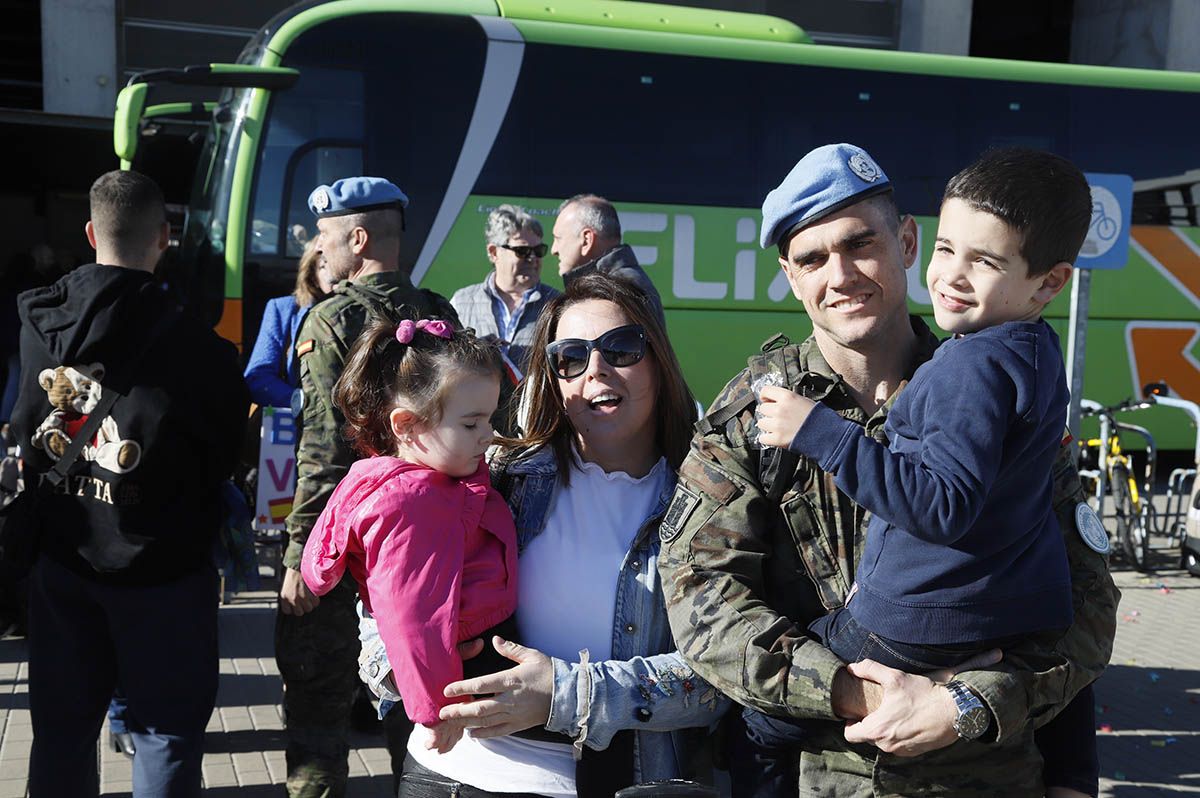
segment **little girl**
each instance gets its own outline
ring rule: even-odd
[[[427,725],[437,724],[439,708],[455,701],[442,696],[446,684],[465,678],[457,643],[495,633],[511,640],[512,628],[494,629],[512,616],[517,602],[516,534],[512,517],[502,497],[491,487],[484,453],[494,438],[490,420],[498,401],[502,363],[497,347],[440,320],[401,321],[399,325],[377,321],[353,345],[344,371],[334,389],[333,400],[346,419],[344,434],[366,459],[356,462],[338,485],[308,538],[300,568],[307,587],[319,596],[331,591],[349,567],[368,610],[374,615],[409,719]],[[514,665],[477,662],[470,663],[491,672]]]

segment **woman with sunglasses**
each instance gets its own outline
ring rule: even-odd
[[[450,299],[464,327],[473,328],[478,336],[494,336],[502,342],[502,350],[517,381],[523,376],[530,356],[530,346],[538,317],[548,302],[560,293],[540,280],[542,260],[549,248],[543,242],[543,228],[538,220],[518,206],[503,204],[491,211],[485,225],[486,253],[493,269],[482,282],[459,289]]]
[[[549,796],[553,798],[611,798],[616,790],[642,782],[697,775],[704,738],[727,707],[725,698],[691,671],[674,651],[657,570],[658,528],[673,494],[677,469],[688,449],[696,409],[664,330],[641,293],[628,283],[598,274],[577,279],[547,307],[533,339],[537,352],[521,390],[527,392],[526,438],[491,458],[492,482],[514,511],[520,552],[517,623],[522,645],[497,638],[485,642],[515,663],[508,671],[450,684],[445,693],[465,700],[442,709],[443,723],[431,730],[419,725],[408,741],[401,798]],[[367,622],[362,660],[363,676],[387,699],[388,666]],[[464,656],[482,650],[483,640],[464,645]]]

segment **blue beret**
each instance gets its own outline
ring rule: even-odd
[[[341,179],[330,185],[321,185],[314,189],[308,199],[308,207],[319,218],[339,216],[387,208],[402,209],[408,205],[408,197],[395,185],[386,179],[375,177],[360,176]]]
[[[761,246],[765,248],[789,238],[791,234],[824,217],[869,197],[891,189],[890,180],[866,151],[854,145],[842,143],[819,147],[806,154],[794,167],[779,186],[768,194],[762,205],[763,220],[760,237]]]

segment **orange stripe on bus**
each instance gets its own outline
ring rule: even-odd
[[[241,351],[243,343],[242,302],[241,298],[225,298],[222,315],[215,328],[216,332],[223,338],[230,341]]]
[[[1172,228],[1163,226],[1139,226],[1133,226],[1131,231],[1133,236],[1154,258],[1161,266],[1169,272],[1196,297],[1200,297],[1200,258],[1192,248],[1188,246]]]

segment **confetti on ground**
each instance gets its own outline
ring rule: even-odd
[[[1128,614],[1133,617],[1137,617],[1141,614],[1139,610],[1133,610]]]
[[[1114,771],[1113,776],[1114,780],[1124,781],[1126,778],[1126,774],[1122,771]]]
[[[1176,737],[1167,737],[1164,742],[1168,745],[1173,744],[1174,744],[1178,741]]]
[[[1107,723],[1099,725],[1099,731],[1106,733],[1112,733],[1113,729],[1112,725]]]
[[[1154,747],[1165,747],[1166,745],[1165,741],[1161,740],[1154,740],[1149,743]]]
[[[1149,678],[1152,683],[1156,683],[1160,681],[1160,675],[1154,671],[1149,674]]]
[[[1163,713],[1168,716],[1172,716],[1174,713],[1173,709],[1170,707],[1164,707],[1163,709]]]
[[[1160,593],[1165,595],[1167,594],[1171,594],[1173,591],[1169,588],[1165,586],[1161,586],[1159,590]]]

